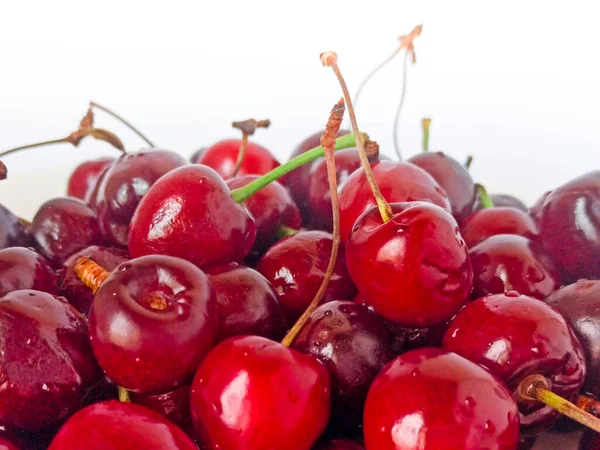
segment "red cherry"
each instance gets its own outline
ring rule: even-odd
[[[486,294],[498,294],[514,290],[526,295],[542,299],[560,287],[559,276],[551,260],[542,248],[534,242],[522,236],[504,234],[500,234],[484,240],[470,249],[469,253],[473,270],[473,297],[477,298]]]
[[[500,234],[510,234],[522,236],[532,239],[537,238],[538,230],[536,223],[526,212],[510,207],[493,207],[479,210],[468,216],[461,227],[461,233],[468,247],[470,248],[489,237]]]
[[[467,248],[459,232],[457,223],[449,213],[436,205],[426,202],[390,203],[394,218],[384,224],[377,207],[371,207],[356,222],[346,248],[346,260],[349,271],[357,287],[370,306],[385,319],[405,327],[429,327],[449,320],[466,301],[472,287],[473,276]]]
[[[189,159],[190,162],[195,164],[199,163],[199,160],[202,155],[207,149],[209,147],[201,147],[192,154]]]
[[[161,393],[179,386],[190,379],[202,358],[212,346],[216,333],[216,301],[214,291],[207,276],[199,269],[189,262],[173,257],[154,255],[135,259],[122,264],[107,277],[96,293],[89,316],[91,344],[96,358],[106,374],[122,387],[135,392],[146,393]]]
[[[202,165],[190,165],[172,171],[165,175],[152,186],[139,204],[132,219],[129,234],[129,252],[132,257],[154,254],[162,254],[179,257],[192,262],[200,267],[216,264],[242,260],[250,251],[254,243],[256,230],[253,218],[244,206],[235,203],[225,182],[213,169]]]
[[[0,203],[0,249],[16,246],[23,246],[25,247],[29,245],[29,238],[26,233],[22,222],[15,215],[2,205]]]
[[[520,211],[527,212],[528,210],[527,206],[519,199],[511,195],[505,194],[494,193],[489,195],[494,207],[508,207],[520,210]],[[478,194],[474,205],[473,206],[473,212],[478,211],[483,208],[479,194]]]
[[[323,280],[328,264],[333,242],[331,233],[313,230],[314,231],[301,231],[292,236],[287,237],[279,241],[266,252],[257,265],[257,269],[275,288],[278,294],[281,305],[289,320],[294,321],[304,312],[317,292]],[[336,300],[348,300],[353,298],[356,293],[356,289],[346,267],[343,248],[340,248],[334,272],[321,303]]]
[[[0,436],[0,450],[21,450],[21,448],[11,441],[6,438]]]
[[[563,317],[557,312],[542,301],[513,292],[480,298],[464,307],[451,322],[444,338],[443,347],[458,354],[488,369],[494,374],[507,383],[510,389],[516,390],[525,377],[534,374],[541,374],[550,381],[553,392],[571,401],[575,399],[584,381],[586,367],[582,347]],[[543,427],[558,418],[558,412],[536,401],[520,402],[522,434],[536,434]]]
[[[197,160],[197,164],[202,164],[212,168],[225,179],[230,178],[233,174],[240,149],[241,139],[227,139],[218,142],[204,151]],[[253,174],[258,175],[263,175],[280,165],[280,164],[267,148],[252,142],[248,142],[243,161],[239,171],[237,175],[241,176]]]
[[[130,450],[134,449],[155,450],[197,450],[197,446],[181,429],[157,413],[144,407],[129,403],[123,403],[116,401],[108,401],[89,406],[79,411],[66,422],[54,438],[48,450]]]
[[[192,382],[191,399],[192,416],[203,444],[210,448],[255,450],[272,449],[309,450],[324,430],[329,418],[330,406],[330,381],[326,369],[313,358],[262,337],[246,336],[231,338],[220,343],[203,360]]]
[[[422,152],[408,159],[409,162],[419,167],[431,175],[439,185],[443,188],[447,195],[450,203],[452,213],[459,224],[471,213],[477,194],[476,188],[472,178],[466,167],[451,157],[441,152]]]
[[[516,450],[519,437],[519,425],[518,410],[510,392],[499,380],[484,369],[456,354],[439,349],[425,348],[405,353],[386,366],[376,378],[368,394],[364,412],[364,429],[366,450],[418,449],[423,450],[478,450],[482,449],[507,450]]]
[[[163,394],[150,395],[152,394],[145,394],[131,393],[131,401],[154,411],[160,414],[178,426],[188,434],[193,431],[193,427],[190,408],[190,386],[185,385]]]
[[[543,206],[546,200],[552,191],[547,191],[540,197],[528,211],[529,216],[533,219],[534,223],[539,224],[540,219],[542,212]]]
[[[586,430],[582,437],[579,445],[578,450],[600,450],[600,433],[595,432],[592,430]]]
[[[94,189],[99,178],[104,171],[115,162],[115,158],[100,158],[98,159],[85,161],[76,167],[69,178],[67,186],[67,195],[69,196],[78,198],[87,202],[89,196]]]
[[[45,258],[31,249],[20,247],[13,247],[0,250],[0,296],[8,292],[21,289],[32,289],[53,294],[58,294],[57,284],[58,278]]]
[[[357,442],[345,439],[336,439],[318,447],[317,450],[365,450],[363,446],[358,443]]]

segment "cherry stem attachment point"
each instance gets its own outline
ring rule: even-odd
[[[554,409],[564,415],[597,432],[600,432],[600,419],[587,412],[560,396],[551,391],[549,381],[543,375],[535,374],[527,377],[520,383],[517,392],[517,398],[524,400],[537,400]]]
[[[356,144],[364,173],[378,206],[379,211],[384,222],[388,222],[392,218],[393,214],[391,208],[383,196],[377,184],[370,166],[364,143],[359,138],[359,130],[355,113],[346,83],[337,64],[337,53],[329,51],[321,54],[321,61],[324,67],[331,67],[338,80],[342,90],[347,106],[353,132],[357,136],[356,140]]]
[[[129,122],[122,117],[111,110],[105,107],[94,102],[90,102],[90,107],[96,108],[108,114],[122,123],[137,135],[143,140],[151,147],[156,147],[153,142],[149,140],[146,136]]]
[[[465,161],[465,163],[464,165],[467,170],[469,170],[472,164],[474,157],[473,159],[473,155],[468,155]]]
[[[429,150],[429,138],[430,134],[431,118],[423,118],[421,121],[421,125],[423,133],[422,144],[422,148],[423,152],[428,152]]]
[[[483,209],[486,209],[494,207],[494,206],[493,202],[486,189],[483,185],[482,185],[478,183],[474,185],[478,191],[481,203]]]
[[[271,123],[269,119],[263,120],[248,119],[248,120],[236,122],[231,123],[234,128],[239,129],[242,133],[242,137],[235,167],[231,177],[237,176],[243,162],[247,148],[249,136],[253,135],[257,128],[268,128]]]
[[[118,398],[120,402],[128,403],[131,402],[129,391],[121,386],[118,386]]]

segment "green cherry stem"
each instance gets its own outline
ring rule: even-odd
[[[422,148],[423,152],[428,152],[429,150],[429,138],[430,134],[431,118],[423,118],[421,122],[421,125],[423,133],[422,144]]]
[[[280,225],[277,231],[277,237],[278,239],[282,239],[285,237],[287,237],[295,235],[299,230],[289,227],[285,225]]]
[[[483,185],[482,185],[478,183],[477,182],[476,187],[478,191],[481,203],[483,209],[491,208],[495,206],[494,205],[493,202],[486,189]]]

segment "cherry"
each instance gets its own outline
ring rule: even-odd
[[[256,240],[254,246],[254,250],[261,253],[274,243],[278,238],[277,233],[282,225],[294,229],[300,228],[301,224],[301,219],[300,212],[287,189],[277,181],[274,181],[254,194],[243,203],[254,218],[256,226]],[[259,178],[259,175],[247,175],[228,180],[227,185],[232,190],[242,187]]]
[[[500,234],[512,234],[526,237],[530,239],[535,239],[538,233],[538,229],[536,224],[532,218],[526,213],[520,210],[510,207],[493,207],[479,210],[469,215],[461,226],[461,233],[468,247],[470,248],[489,237]]]
[[[171,151],[154,149],[140,152],[126,154],[120,157],[107,171],[102,178],[94,198],[90,198],[91,204],[95,205],[102,234],[105,240],[114,244],[126,247],[129,227],[133,215],[142,198],[153,184],[163,175],[176,168],[186,165],[187,161],[180,155]]]
[[[87,201],[95,187],[102,173],[115,162],[115,158],[100,158],[98,159],[85,161],[76,167],[69,178],[67,186],[67,195],[69,196],[78,198],[82,200]]]
[[[375,379],[367,397],[364,413],[364,429],[366,450],[420,449],[424,450],[463,449],[476,450],[480,449],[509,450],[516,449],[519,437],[519,423],[518,410],[510,392],[501,381],[481,367],[456,354],[441,349],[423,348],[405,353],[386,366]]]
[[[473,297],[477,298],[486,294],[498,294],[514,290],[526,295],[542,299],[556,290],[560,287],[559,275],[549,257],[541,246],[525,237],[507,234],[500,234],[488,238],[471,248],[469,252],[474,275],[473,292]]]
[[[238,266],[234,267],[211,268],[208,272],[211,283],[216,293],[219,321],[217,341],[221,341],[231,336],[249,334],[261,336],[273,339],[281,339],[285,333],[286,328],[283,313],[275,289],[260,273],[248,267]]]
[[[386,325],[394,335],[395,339],[394,348],[399,354],[414,349],[426,347],[441,347],[442,340],[448,325],[446,321],[428,328],[406,328],[385,320]]]
[[[332,417],[338,426],[351,429],[361,424],[363,406],[369,388],[374,378],[385,365],[394,358],[395,354],[391,351],[394,338],[381,319],[367,307],[350,301],[334,301],[318,307],[312,314],[292,344],[292,348],[315,357],[327,368],[332,380]]]
[[[58,294],[57,286],[58,278],[45,258],[31,249],[20,247],[13,247],[0,250],[0,296],[8,292],[21,289],[32,289],[45,292],[52,294]]]
[[[29,246],[29,237],[27,236],[23,222],[5,207],[0,204],[0,249],[16,246]]]
[[[447,211],[431,203],[423,202],[391,203],[392,219],[384,222],[377,207],[371,207],[357,220],[346,247],[346,260],[349,271],[357,287],[370,306],[385,319],[405,327],[414,328],[430,327],[449,320],[466,301],[472,287],[473,275],[467,249],[461,236],[456,221]]]
[[[294,321],[305,311],[311,300],[317,292],[323,280],[328,264],[333,242],[331,233],[323,231],[311,230],[313,231],[301,231],[292,236],[283,238],[271,247],[263,256],[258,263],[256,268],[275,288],[278,294],[281,305],[289,320]],[[346,267],[343,248],[340,248],[334,272],[321,303],[336,300],[345,300],[352,299],[356,293],[356,289]]]
[[[200,163],[199,162],[199,160],[202,155],[207,149],[209,147],[202,147],[197,150],[190,156],[189,161],[194,164]]]
[[[191,406],[194,423],[204,445],[211,448],[257,450],[267,449],[308,450],[314,444],[325,428],[330,413],[330,382],[328,373],[322,365],[313,358],[262,337],[252,336],[231,337],[216,346],[202,361],[193,381],[191,391]]]
[[[408,161],[430,174],[446,193],[451,207],[451,212],[459,224],[471,213],[477,194],[473,180],[469,172],[464,165],[442,152],[424,152],[411,157]]]
[[[524,212],[528,212],[527,206],[520,200],[512,195],[496,193],[488,194],[492,202],[495,207],[508,207],[512,208],[517,209]],[[483,209],[482,200],[479,193],[476,198],[475,202],[473,206],[473,212]]]
[[[40,207],[28,229],[36,249],[49,260],[52,266],[57,269],[61,267],[70,255],[91,245],[100,245],[103,241],[95,212],[82,200],[71,197],[59,197],[47,201]]]
[[[536,224],[539,224],[540,219],[542,212],[543,206],[546,200],[552,191],[546,191],[534,204],[528,211],[529,216],[531,217]]]
[[[481,298],[465,306],[451,322],[444,338],[443,347],[487,368],[505,382],[516,393],[530,375],[543,376],[551,386],[553,392],[569,400],[574,400],[583,384],[586,370],[583,350],[575,335],[563,317],[556,311],[542,301],[512,291],[506,294],[498,294]],[[535,434],[558,418],[558,412],[538,401],[521,399],[518,393],[522,431],[525,436]]]
[[[50,428],[60,424],[78,409],[87,392],[100,378],[100,370],[93,356],[88,339],[88,329],[86,321],[64,298],[57,298],[47,293],[33,290],[16,290],[8,293],[0,298],[0,376],[3,385],[0,391],[0,426],[27,431]]]
[[[94,246],[90,246],[71,255],[65,262],[62,267],[58,272],[60,277],[59,286],[60,295],[64,296],[73,305],[87,318],[95,294],[79,279],[74,269],[77,262],[82,256],[89,258],[96,262],[108,271],[112,271],[119,265],[130,258],[124,249]]]
[[[190,407],[190,385],[184,385],[166,393],[153,395],[145,394],[131,393],[131,402],[138,404],[154,411],[160,414],[178,426],[189,434],[193,429]]]
[[[541,214],[539,224],[541,239],[548,252],[564,275],[564,281],[573,282],[578,279],[585,278],[593,279],[600,278],[600,259],[598,255],[600,251],[600,171],[593,171],[578,177],[555,189],[549,194],[544,203]]]
[[[354,441],[349,440],[345,439],[336,439],[317,447],[317,450],[364,450],[364,447],[360,444]]]
[[[71,417],[61,428],[50,445],[49,450],[128,450],[133,449],[156,450],[197,450],[197,446],[182,430],[156,412],[138,405],[113,401],[108,401],[89,406],[81,410]]]
[[[4,437],[0,436],[0,450],[21,450],[21,448],[15,444],[15,443]]]
[[[81,259],[74,271],[86,281],[89,275],[99,281],[106,277],[97,290],[89,316],[91,345],[98,362],[108,376],[125,389],[141,393],[161,393],[181,385],[191,378],[199,362],[213,344],[217,329],[215,294],[208,278],[202,271],[187,261],[167,256],[155,255],[133,259],[120,265],[109,275],[98,276],[99,266],[86,258]]]
[[[600,433],[595,432],[592,430],[586,430],[581,439],[578,449],[581,450],[600,450]]]

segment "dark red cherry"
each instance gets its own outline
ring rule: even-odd
[[[278,340],[282,339],[286,330],[285,319],[275,289],[260,273],[248,267],[240,266],[208,270],[209,278],[216,293],[219,322],[217,341],[221,341],[231,336],[249,334],[256,335]]]
[[[256,268],[275,288],[278,294],[281,305],[289,320],[294,321],[303,313],[317,292],[323,280],[328,264],[333,242],[331,233],[313,230],[314,231],[301,231],[292,236],[287,237],[274,244],[261,258]],[[356,289],[346,267],[343,248],[340,248],[334,272],[321,303],[336,300],[348,300],[353,298],[356,293]]]
[[[505,450],[516,450],[519,437],[519,419],[517,406],[510,392],[501,381],[481,367],[456,354],[435,348],[424,348],[405,353],[386,366],[376,378],[368,394],[364,412],[365,446],[367,450],[395,450],[399,449],[440,450],[478,450],[482,449]]]
[[[299,229],[301,226],[301,219],[300,212],[287,189],[277,181],[274,181],[261,189],[246,200],[244,204],[254,218],[256,226],[256,240],[253,249],[261,254],[278,239],[277,233],[281,225],[294,229]],[[259,178],[259,175],[248,175],[227,180],[227,185],[231,190],[242,187]]]
[[[102,234],[106,241],[127,248],[128,229],[133,215],[140,201],[154,183],[163,175],[174,169],[188,164],[185,158],[178,154],[170,151],[157,149],[125,154],[120,157],[108,170],[103,176],[94,198],[90,198],[90,203],[95,206]]]
[[[204,445],[209,448],[256,450],[272,449],[309,450],[325,429],[330,414],[330,380],[326,369],[312,357],[288,348],[279,343],[258,336],[246,336],[227,339],[216,346],[202,362],[194,378],[191,391],[191,406],[194,423]]]
[[[189,381],[200,361],[213,344],[217,329],[216,302],[214,291],[207,276],[199,269],[187,261],[167,256],[154,255],[135,259],[122,264],[109,275],[97,291],[89,316],[91,345],[100,365],[107,375],[119,385],[131,391],[143,393],[161,393],[172,389]]]
[[[28,237],[23,224],[14,214],[2,205],[0,203],[0,249],[16,246],[23,246],[25,247],[29,245],[29,237]]]
[[[374,378],[384,366],[396,356],[392,350],[394,338],[379,316],[367,307],[351,301],[334,301],[317,307],[292,344],[292,348],[315,357],[328,369],[332,383],[332,420],[340,427],[351,429],[360,425],[364,403],[368,390]]]
[[[450,212],[450,204],[446,193],[428,173],[413,164],[390,161],[380,161],[371,164],[374,177],[384,198],[389,202],[404,202],[421,201],[430,202],[445,209]],[[340,223],[342,243],[346,244],[359,217],[372,206],[376,204],[375,200],[363,171],[357,169],[340,188]]]
[[[597,345],[600,341],[600,281],[592,280],[580,280],[573,284],[562,288],[547,297],[544,301],[561,313],[574,331],[585,352],[587,364],[586,384],[582,390],[600,399],[600,345]]]
[[[199,160],[200,158],[207,149],[207,147],[202,147],[197,150],[191,155],[189,160],[190,160],[191,163],[199,163]]]
[[[13,247],[0,250],[0,296],[8,292],[21,289],[32,289],[49,293],[54,295],[58,293],[57,285],[58,277],[52,269],[45,258],[31,249],[22,247]]]
[[[31,290],[19,290],[10,292],[0,298],[0,409],[0,426],[27,431],[49,428],[59,425],[78,409],[87,392],[100,379],[101,373],[91,351],[86,320],[63,298],[57,298],[47,293]]]
[[[547,191],[540,197],[528,211],[529,216],[533,219],[534,223],[539,224],[540,219],[542,212],[543,206],[547,198],[551,193],[553,191]]]
[[[162,254],[179,257],[192,262],[200,267],[242,260],[250,251],[255,241],[256,231],[254,220],[243,205],[237,204],[232,198],[228,187],[223,179],[212,169],[203,165],[189,165],[170,172],[153,185],[139,204],[131,221],[129,236],[129,252],[132,257],[154,254]]]
[[[365,450],[363,446],[355,441],[353,441],[346,439],[336,439],[326,443],[318,446],[316,450]]]
[[[530,239],[535,239],[538,233],[538,229],[536,224],[532,218],[526,213],[520,210],[510,207],[493,207],[478,210],[467,217],[461,227],[461,233],[468,247],[470,248],[489,237],[500,234],[512,234],[526,237]]]
[[[512,208],[517,209],[524,212],[528,212],[527,206],[519,199],[511,195],[505,194],[496,193],[494,194],[488,194],[495,208],[496,207],[508,207]],[[475,202],[473,206],[473,212],[478,211],[484,208],[478,193]]]
[[[600,450],[600,433],[595,432],[592,430],[586,430],[582,437],[579,445],[578,450]]]
[[[445,322],[450,319],[467,300],[472,288],[473,276],[467,248],[463,241],[454,218],[445,210],[431,203],[424,202],[390,203],[394,217],[384,224],[377,207],[371,207],[357,221],[346,247],[346,260],[349,271],[358,289],[369,305],[386,320],[408,328],[424,328]]]
[[[130,403],[124,403],[116,401],[107,401],[89,406],[79,411],[64,424],[51,443],[49,450],[131,450],[135,449],[154,450],[197,450],[195,443],[178,427],[156,412],[141,406]]]
[[[198,164],[202,164],[212,168],[225,179],[229,179],[233,174],[240,149],[241,139],[227,139],[218,142],[205,150],[200,156],[197,161]],[[245,155],[238,173],[239,176],[254,174],[255,175],[263,175],[281,165],[267,148],[253,142],[248,142]]]
[[[477,195],[477,191],[471,175],[465,166],[442,152],[422,152],[408,159],[408,162],[414,164],[430,174],[446,193],[451,207],[451,212],[459,224],[471,213]]]
[[[114,270],[117,266],[129,259],[127,252],[124,249],[108,247],[90,246],[70,256],[65,262],[59,272],[60,277],[59,286],[59,293],[78,309],[83,315],[87,317],[94,297],[92,290],[85,285],[79,278],[74,271],[74,267],[78,260],[83,256],[90,258],[101,266],[106,270],[110,271]]]
[[[99,245],[103,243],[98,224],[98,220],[94,211],[82,200],[71,197],[59,197],[47,201],[40,207],[28,229],[36,249],[49,260],[52,266],[57,269],[61,267],[69,256],[78,251],[91,245]]]
[[[498,294],[481,298],[465,306],[451,322],[444,338],[443,347],[481,365],[506,382],[510,389],[515,391],[524,378],[533,374],[540,374],[549,380],[552,391],[570,401],[574,400],[583,384],[586,370],[583,350],[575,335],[563,317],[544,302],[512,291],[506,294]],[[558,418],[559,413],[537,401],[519,402],[521,418],[521,432],[525,435],[535,434]]]
[[[85,161],[76,167],[69,178],[67,186],[67,195],[69,196],[78,198],[82,200],[87,201],[95,187],[102,172],[115,162],[115,158],[100,158],[98,159]]]
[[[96,403],[109,400],[118,400],[118,386],[109,377],[103,376],[90,390],[84,400],[82,404],[83,407]]]
[[[477,298],[487,294],[498,294],[514,290],[526,295],[541,299],[560,288],[559,275],[550,259],[541,246],[523,236],[500,234],[488,238],[471,248],[469,252],[474,276],[472,297]]]
[[[573,282],[582,278],[595,279],[600,278],[600,215],[600,171],[593,171],[578,177],[555,189],[546,199],[543,206],[539,224],[541,239],[548,252],[564,275],[564,281]]]
[[[163,394],[145,394],[131,393],[131,401],[154,411],[160,414],[175,424],[188,433],[193,432],[193,427],[190,408],[190,386],[185,385]]]
[[[5,437],[0,436],[0,450],[21,450],[21,448],[17,444]]]

